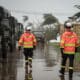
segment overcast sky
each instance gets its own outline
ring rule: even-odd
[[[10,13],[13,13],[11,14],[18,18],[19,21],[22,21],[22,16],[27,15],[31,18],[29,19],[31,22],[35,22],[36,18],[38,22],[39,21],[40,21],[42,17],[42,15],[40,14],[45,13],[51,13],[56,17],[60,20],[59,21],[63,23],[63,20],[64,22],[67,18],[67,17],[71,16],[75,13],[79,11],[78,9],[73,6],[77,4],[80,5],[80,0],[0,0],[0,5],[5,7],[10,10],[12,10],[14,11]],[[15,12],[17,11],[22,11],[20,12]]]

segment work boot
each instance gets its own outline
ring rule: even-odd
[[[63,74],[64,76],[65,68],[61,68],[61,70],[59,70],[59,72],[62,76]]]
[[[64,71],[63,73],[62,70],[59,70],[59,73],[62,75],[64,75]]]

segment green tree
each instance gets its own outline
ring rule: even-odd
[[[48,26],[45,31],[45,38],[48,42],[50,39],[56,39],[57,37],[58,32],[59,33],[60,26],[59,28],[59,22],[57,18],[51,14],[44,14],[43,19],[44,17],[44,20],[42,24],[43,26],[47,25]]]
[[[44,17],[44,21],[42,25],[45,25],[54,23],[58,22],[57,18],[55,17],[51,14],[44,14],[43,19]]]

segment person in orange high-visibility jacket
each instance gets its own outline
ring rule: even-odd
[[[71,30],[72,26],[72,24],[68,22],[65,22],[64,27],[65,27],[65,31],[61,36],[60,45],[61,49],[60,47],[62,56],[61,67],[60,71],[61,75],[65,76],[64,75],[65,69],[67,58],[69,58],[69,80],[72,80],[73,73],[73,69],[74,57],[76,50],[77,52],[78,44],[79,44],[78,37],[75,32],[74,32]]]
[[[29,62],[32,67],[32,61],[33,53],[33,49],[35,49],[37,44],[36,38],[35,38],[34,34],[31,33],[31,26],[30,28],[29,26],[25,28],[25,31],[21,36],[18,42],[19,48],[20,50],[21,46],[23,46],[25,58],[25,61],[28,66]]]

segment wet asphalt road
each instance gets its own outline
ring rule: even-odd
[[[16,52],[12,54],[8,54],[8,59],[7,59],[4,61],[0,59],[1,63],[0,61],[0,80],[61,80],[61,78],[59,76],[59,72],[58,72],[60,68],[60,56],[54,47],[52,46],[47,47],[42,44],[38,44],[37,48],[36,49],[35,51],[34,49],[34,54],[32,64],[32,69],[30,68],[28,68],[28,72],[29,72],[26,76],[25,69],[25,65],[24,54],[23,56],[22,51],[20,52]],[[73,76],[73,80],[80,80],[80,74],[79,72],[75,72]],[[65,80],[68,80],[68,73],[65,73]],[[30,79],[26,79],[29,77],[30,77]]]
[[[54,53],[52,47],[48,47],[48,48],[42,44],[39,44],[35,51],[34,52],[33,60],[32,67],[32,76],[33,80],[55,80],[53,79],[58,80],[59,80],[58,74],[59,76],[58,72],[59,68],[58,56],[55,50],[54,49]],[[20,55],[24,57],[21,59],[20,58],[20,62],[18,64],[18,73],[17,80],[24,80],[25,75],[25,71],[24,56],[22,55]]]

